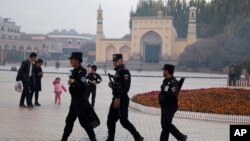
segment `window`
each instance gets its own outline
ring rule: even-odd
[[[68,45],[72,45],[72,40],[68,40]]]
[[[2,38],[5,39],[6,37],[6,35],[2,35]]]
[[[16,36],[13,38],[18,39],[18,37]]]
[[[81,43],[80,40],[77,40],[77,44],[79,47]]]
[[[4,31],[4,27],[1,27],[1,31]]]
[[[10,28],[8,28],[8,32],[10,32]]]
[[[10,39],[12,39],[12,36],[10,35],[7,37]]]

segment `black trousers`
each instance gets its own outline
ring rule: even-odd
[[[132,124],[128,119],[128,114],[129,98],[128,97],[122,98],[121,99],[120,108],[118,109],[114,109],[113,106],[114,98],[110,106],[108,117],[107,123],[108,131],[108,138],[114,140],[115,134],[116,123],[118,120],[119,119],[122,126],[130,132],[134,137],[135,138],[139,136],[139,134],[135,127]]]
[[[95,103],[96,93],[96,86],[93,86],[89,88],[89,97],[91,93],[92,95],[91,102],[91,106],[94,107]]]
[[[31,90],[30,96],[31,104],[32,102],[32,101],[34,93],[35,93],[35,103],[38,103],[39,93],[39,91],[33,90]]]
[[[22,80],[23,86],[23,90],[21,96],[19,105],[24,105],[24,102],[26,98],[27,105],[31,105],[30,100],[30,88],[28,83],[27,82],[23,82]]]
[[[161,111],[161,120],[162,130],[160,138],[160,141],[168,141],[169,137],[169,133],[170,133],[178,140],[182,140],[184,136],[172,123],[172,120],[176,111],[177,111],[177,109],[171,110],[173,109],[168,110],[170,109],[164,108],[162,106]]]
[[[236,86],[236,80],[232,79],[229,79],[229,86]]]
[[[89,105],[84,103],[80,101],[74,102],[72,100],[70,107],[69,112],[66,119],[66,125],[64,129],[63,139],[64,138],[68,138],[72,132],[75,120],[78,118],[79,121],[81,126],[84,128],[88,135],[90,139],[94,139],[95,138],[95,134],[93,129],[89,123],[87,116],[89,112],[90,109]]]

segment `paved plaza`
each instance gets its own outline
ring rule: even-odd
[[[59,106],[54,104],[54,97],[52,81],[55,77],[61,77],[62,83],[67,87],[67,74],[50,74],[46,73],[42,81],[42,88],[43,90],[40,95],[40,99],[41,107],[36,107],[32,110],[26,109],[20,109],[18,105],[19,104],[20,94],[14,91],[14,87],[16,72],[4,71],[0,71],[0,141],[59,141],[63,132],[66,116],[69,109],[70,99],[70,94],[65,92],[62,96],[62,105]],[[226,123],[205,121],[180,118],[175,118],[173,122],[183,133],[188,135],[188,141],[229,141],[229,125],[234,123]],[[158,141],[161,132],[160,119],[159,115],[146,114],[132,109],[130,109],[129,118],[145,139],[145,141]],[[95,109],[101,121],[101,125],[95,129],[98,141],[105,141],[107,134],[107,128],[106,123],[109,105],[112,97],[111,90],[107,87],[108,81],[107,76],[102,76],[105,81],[98,86],[96,104]],[[161,78],[150,78],[134,77],[132,80],[132,85],[130,93],[130,96],[140,92],[144,92],[152,90],[158,90],[162,80]],[[73,131],[68,141],[88,141],[86,133],[81,127],[78,121],[76,121]],[[122,128],[119,122],[117,124],[116,136],[115,141],[133,141],[132,137],[128,132],[128,131]],[[204,81],[198,81],[201,87],[209,87],[206,83],[210,83],[212,87],[220,86],[224,86],[224,80],[215,80],[216,82],[206,80]],[[187,80],[188,85],[184,85],[184,88],[196,88],[197,86],[193,80]],[[175,139],[170,135],[170,141],[175,141]]]

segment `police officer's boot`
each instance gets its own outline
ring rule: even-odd
[[[63,136],[61,140],[62,141],[67,141],[68,140],[68,136],[64,135]]]
[[[97,141],[96,138],[92,138],[94,139],[89,139],[92,141]]]
[[[187,135],[183,135],[183,139],[179,141],[187,141]]]
[[[136,137],[135,140],[136,141],[143,141],[145,139],[140,135]]]

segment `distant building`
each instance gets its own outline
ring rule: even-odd
[[[103,11],[100,6],[97,12],[97,22],[96,45],[96,62],[101,64],[102,63],[110,62],[112,59],[112,54],[117,53],[122,53],[125,61],[137,64],[142,63],[146,63],[163,64],[167,62],[170,63],[177,64],[179,55],[182,53],[187,46],[195,42],[196,42],[196,7],[190,7],[189,11],[190,11],[189,17],[188,34],[186,39],[179,39],[176,30],[173,23],[173,16],[163,16],[163,12],[161,11],[158,12],[158,16],[138,17],[132,17],[132,28],[131,33],[127,35],[122,38],[114,39],[105,38],[103,31]]]
[[[30,35],[30,40],[38,42],[41,44],[40,52],[44,55],[52,57],[55,59],[62,59],[63,57],[62,58],[63,52],[63,44],[60,40],[56,40],[48,38],[48,36],[46,35],[35,35],[30,34],[29,37]]]
[[[72,53],[70,52],[79,51],[81,45],[88,41],[92,41],[95,40],[95,36],[91,34],[80,34],[76,31],[74,29],[70,29],[68,32],[66,29],[64,29],[60,31],[58,30],[54,30],[54,31],[49,33],[48,36],[49,39],[54,39],[62,42],[63,48],[63,54],[65,55],[69,55]]]
[[[76,31],[73,28],[68,31],[64,29],[60,31],[59,30],[55,30],[46,35],[42,34],[28,34],[21,32],[20,31],[21,26],[16,25],[16,24],[12,19],[0,17],[0,61],[2,64],[5,60],[7,54],[5,53],[11,50],[15,50],[19,51],[22,55],[23,59],[26,59],[29,53],[32,52],[37,52],[39,56],[44,56],[48,57],[52,59],[62,59],[68,56],[74,51],[79,51],[80,47],[84,42],[89,41],[95,41],[95,35],[89,34],[80,34]]]
[[[13,39],[17,40],[20,39],[20,29],[21,27],[17,25],[16,24],[12,19],[8,18],[6,18],[0,17],[0,38],[3,39]]]

